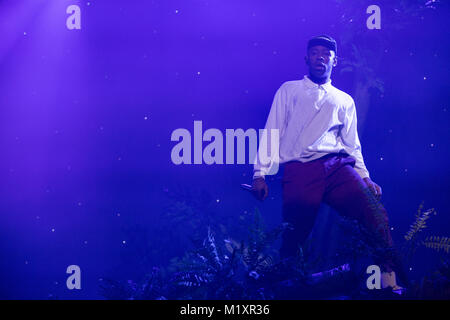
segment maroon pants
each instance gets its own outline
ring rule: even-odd
[[[312,230],[321,203],[325,202],[340,214],[358,220],[365,228],[371,234],[384,243],[384,247],[392,247],[392,239],[389,231],[387,213],[385,209],[379,201],[374,201],[374,197],[358,173],[354,170],[355,160],[346,154],[333,153],[309,162],[290,162],[285,164],[282,183],[283,191],[283,219],[292,225],[293,229],[284,231],[280,253],[281,258],[296,255],[299,245],[302,245]]]

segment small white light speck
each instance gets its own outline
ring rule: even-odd
[[[391,231],[394,230],[394,227],[391,227],[390,229]]]
[[[216,202],[219,203],[220,201],[220,199],[216,199]]]
[[[25,260],[25,264],[28,264],[30,262],[26,261]]]
[[[51,232],[55,232],[55,229],[53,228],[52,227]]]
[[[197,75],[200,75],[200,71],[199,72],[198,70]]]
[[[84,241],[84,244],[87,244],[88,242],[89,241]]]
[[[434,144],[432,143],[429,145],[432,147],[434,147]]]
[[[178,14],[179,12],[179,10],[175,10],[175,13]]]
[[[126,244],[126,241],[124,240],[121,242],[124,244]]]
[[[144,120],[148,120],[148,117],[146,116],[145,115]]]
[[[405,172],[408,172],[408,169],[404,169]]]
[[[23,32],[23,33],[26,37],[27,33],[27,32]]]
[[[425,76],[422,78],[425,80],[428,78]]]
[[[117,216],[120,217],[120,213],[117,213]]]
[[[382,157],[380,157],[381,162],[384,158]]]
[[[412,267],[410,267],[409,270],[412,271]]]

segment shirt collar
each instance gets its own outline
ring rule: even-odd
[[[332,85],[331,84],[331,79],[330,79],[325,83],[320,85],[314,82],[306,75],[304,77],[304,82],[307,88],[313,89],[314,88],[322,88],[327,92],[331,89]]]

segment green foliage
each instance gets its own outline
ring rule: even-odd
[[[432,215],[436,215],[434,208],[429,209],[423,212],[423,201],[419,206],[415,219],[414,223],[410,227],[404,237],[405,238],[405,242],[403,246],[403,250],[406,260],[410,263],[414,255],[419,247],[423,246],[439,251],[443,250],[447,253],[449,252],[450,242],[449,237],[427,236],[423,241],[423,232],[427,227],[427,221]]]
[[[423,206],[423,202],[422,202],[419,207],[416,216],[416,218],[414,222],[410,227],[410,228],[407,233],[404,237],[407,241],[415,242],[418,237],[420,232],[421,232],[427,227],[426,222],[426,220],[430,219],[431,214],[436,214],[434,209],[433,208],[425,211],[426,212],[422,212]]]
[[[290,225],[282,224],[271,230],[267,231],[260,212],[256,209],[247,227],[246,238],[239,241],[228,235],[226,226],[218,222],[207,225],[206,235],[198,231],[198,236],[190,238],[194,245],[192,249],[186,251],[182,257],[174,257],[167,268],[155,268],[138,282],[103,279],[100,284],[100,292],[107,299],[135,300],[146,299],[326,299],[332,297],[361,298],[370,298],[358,286],[366,275],[357,273],[346,264],[327,271],[317,272],[316,262],[309,256],[308,243],[299,248],[297,256],[281,260],[277,259],[278,252],[273,245]],[[343,219],[342,227],[352,235],[351,241],[342,246],[342,258],[354,265],[359,258],[369,256],[375,259],[387,256],[391,253],[383,235],[388,227],[383,207],[376,197],[362,185],[364,193],[373,212],[377,231],[371,230],[351,219]],[[421,245],[440,251],[448,252],[450,248],[450,238],[431,236],[421,240],[422,231],[427,227],[426,222],[434,211],[434,208],[423,212],[423,203],[417,213],[416,218],[405,236],[406,252],[414,253],[416,247]],[[431,291],[431,284],[444,287],[450,283],[448,268],[444,268],[439,277],[425,279],[420,283],[416,283],[410,297],[445,296],[445,289],[438,292]],[[187,197],[175,203],[168,212],[168,217],[181,224],[186,222],[181,215],[188,214],[194,218],[199,207]],[[131,228],[134,234],[146,234],[145,230]],[[199,230],[206,230],[199,225]],[[148,252],[141,248],[140,252]]]
[[[163,296],[164,286],[164,276],[162,271],[158,268],[153,268],[152,272],[144,277],[139,283],[129,280],[125,282],[109,279],[108,278],[100,280],[99,288],[100,294],[108,300],[163,300],[167,299]]]
[[[261,299],[266,297],[260,289],[264,274],[273,268],[273,257],[274,251],[272,245],[279,237],[288,225],[284,224],[268,232],[264,231],[264,225],[259,211],[255,210],[253,223],[249,227],[248,240],[239,241],[229,238],[219,242],[215,239],[213,232],[208,227],[208,234],[204,241],[195,249],[186,253],[183,259],[173,259],[170,269],[174,271],[171,281],[173,289],[172,295],[189,299]]]
[[[446,237],[433,236],[429,236],[422,242],[425,247],[433,249],[437,251],[441,251],[442,250],[449,254],[450,250],[450,238]]]

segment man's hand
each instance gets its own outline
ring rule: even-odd
[[[375,183],[368,177],[364,178],[363,179],[369,189],[375,196],[379,201],[380,199],[382,194],[382,190],[380,186]]]
[[[268,187],[264,179],[265,178],[256,178],[253,180],[252,187],[252,192],[255,197],[259,200],[262,201],[266,199],[268,195]]]

